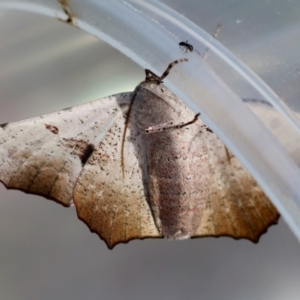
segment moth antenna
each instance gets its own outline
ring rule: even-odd
[[[179,59],[174,61],[169,64],[167,68],[161,76],[159,78],[161,82],[169,73],[172,67],[177,64],[183,62],[188,61],[188,59],[184,58],[183,59]]]
[[[129,108],[127,112],[125,121],[125,125],[122,138],[121,149],[121,166],[123,178],[125,177],[125,173],[124,171],[125,167],[124,158],[124,153],[125,139],[129,122],[131,110],[132,110],[132,106],[136,96],[136,92],[134,92],[134,96],[133,94],[129,107]]]
[[[183,59],[179,59],[174,61],[169,64],[167,68],[164,72],[160,77],[155,74],[155,73],[148,69],[145,69],[146,76],[145,81],[146,82],[157,82],[157,84],[158,84],[162,83],[164,78],[169,74],[172,67],[177,64],[183,62],[187,61],[189,60],[185,58]]]

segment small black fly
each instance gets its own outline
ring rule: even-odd
[[[183,41],[179,43],[180,48],[183,50],[185,50],[185,53],[188,51],[192,52],[193,51],[193,47],[192,45],[188,43],[188,41]]]

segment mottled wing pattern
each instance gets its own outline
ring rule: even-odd
[[[131,93],[125,93],[91,102],[57,112],[18,122],[0,125],[0,179],[9,189],[19,189],[25,192],[41,195],[69,207],[72,202],[72,195],[75,183],[79,174],[90,155],[117,118],[122,114],[120,107],[127,110],[130,99]]]
[[[124,118],[120,116],[102,140],[89,159],[81,173],[76,184],[74,192],[74,201],[77,211],[78,217],[87,224],[91,231],[97,233],[106,243],[110,249],[120,242],[124,243],[134,239],[155,238],[162,237],[155,224],[150,207],[147,201],[147,185],[142,179],[142,171],[147,165],[140,142],[139,136],[128,129],[125,139],[124,152],[124,175],[123,175],[121,163],[121,151],[122,137],[124,130]]]
[[[148,202],[148,186],[144,175],[147,174],[147,160],[141,139],[134,126],[127,130],[124,149],[124,166],[121,165],[122,149],[122,136],[125,129],[125,120],[124,115],[128,110],[133,93],[123,93],[54,113],[14,123],[0,125],[0,179],[7,188],[19,189],[28,193],[38,194],[67,206],[71,205],[73,197],[79,218],[85,222],[92,232],[96,232],[112,249],[116,244],[139,238],[162,237],[154,222],[153,214]],[[241,164],[228,150],[215,134],[203,130],[203,123],[198,120],[199,133],[191,142],[191,149],[206,144],[199,155],[206,155],[209,162],[210,191],[201,218],[199,228],[193,237],[208,236],[231,236],[235,238],[247,238],[255,242],[266,229],[278,220],[279,214],[252,177]]]
[[[252,176],[243,166],[237,158],[233,156],[227,148],[218,138],[214,133],[205,132],[197,137],[205,141],[210,164],[210,172],[212,177],[209,196],[195,237],[204,236],[229,236],[237,239],[242,238],[246,238],[254,242],[258,242],[260,235],[264,233],[270,225],[277,223],[279,215],[276,209],[258,185]]]

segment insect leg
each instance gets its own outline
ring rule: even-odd
[[[185,127],[194,123],[198,120],[198,118],[200,115],[200,113],[199,113],[195,115],[194,119],[188,122],[179,124],[175,124],[172,122],[168,122],[152,126],[149,127],[145,129],[145,133],[149,134],[154,133],[170,130],[175,129],[179,129]],[[212,130],[205,125],[203,125],[204,129],[202,130],[208,131],[212,133]]]

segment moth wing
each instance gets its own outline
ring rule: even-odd
[[[91,231],[97,233],[106,243],[111,250],[117,243],[126,243],[133,239],[155,238],[162,237],[155,224],[150,207],[147,201],[147,194],[146,182],[143,182],[143,172],[147,164],[142,149],[138,134],[136,136],[128,127],[125,139],[124,150],[124,163],[123,168],[121,162],[122,140],[125,125],[124,119],[121,115],[114,123],[110,130],[108,131],[87,162],[76,183],[74,191],[74,202],[78,216],[88,226]]]
[[[201,218],[200,225],[194,237],[207,236],[229,236],[236,239],[245,238],[257,243],[260,236],[267,231],[268,227],[278,222],[279,214],[276,209],[252,176],[243,166],[240,162],[227,148],[215,134],[207,132],[199,137],[206,142],[210,166],[210,170],[212,178],[208,198]]]
[[[69,206],[72,202],[72,195],[75,183],[81,170],[89,156],[93,151],[95,145],[99,143],[116,118],[120,115],[120,106],[127,108],[130,100],[131,93],[126,93],[105,98],[53,113],[48,114],[22,121],[0,125],[0,180],[9,189],[18,189],[28,193],[37,194],[56,201],[65,206]]]

